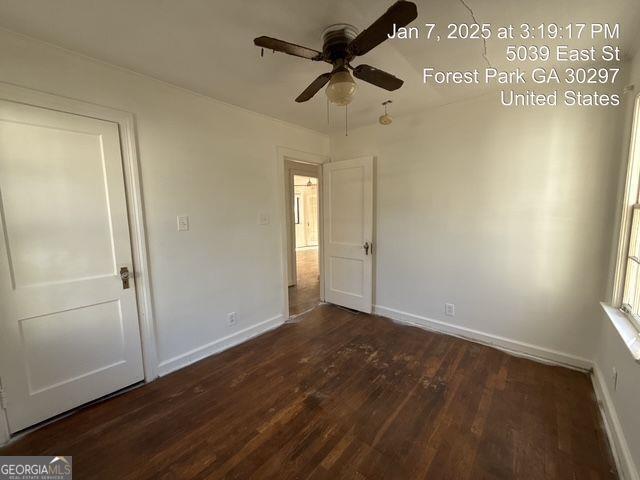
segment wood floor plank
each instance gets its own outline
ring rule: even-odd
[[[319,257],[319,252],[317,247],[313,248],[308,248],[296,249],[296,273],[297,285],[288,287],[289,305],[289,311],[290,315],[296,315],[306,311],[317,305],[320,301]]]
[[[89,406],[26,435],[1,449],[0,455],[73,455],[75,478],[170,479],[403,479],[559,479],[574,478],[615,479],[616,473],[589,377],[584,373],[537,363],[460,339],[396,324],[389,320],[323,305],[296,321],[139,388]]]

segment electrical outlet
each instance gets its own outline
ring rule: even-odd
[[[230,326],[235,325],[237,320],[236,313],[237,312],[230,312],[228,315],[228,325]]]
[[[612,374],[613,390],[615,391],[617,390],[618,378],[618,373],[616,368],[615,365],[612,369]]]
[[[451,303],[445,303],[445,314],[448,316],[455,316],[455,305]]]
[[[270,217],[268,213],[264,213],[264,212],[259,214],[258,221],[259,225],[269,225],[270,221]]]

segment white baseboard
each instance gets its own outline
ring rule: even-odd
[[[624,480],[640,480],[640,475],[635,465],[618,416],[601,371],[596,363],[593,368],[592,381],[607,433],[620,478]]]
[[[200,360],[209,356],[223,351],[280,326],[284,323],[284,318],[281,314],[259,323],[207,344],[182,354],[161,362],[158,367],[158,372],[159,376],[163,376]]]
[[[543,347],[491,334],[406,312],[378,305],[374,305],[374,313],[390,318],[398,322],[423,328],[428,330],[447,334],[497,348],[511,354],[546,363],[564,366],[589,372],[593,366],[593,362],[587,359],[570,354],[553,350]]]

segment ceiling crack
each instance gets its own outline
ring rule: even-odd
[[[476,25],[481,26],[481,25],[478,21],[473,10],[472,9],[465,0],[460,0],[461,4],[467,9]],[[493,68],[487,56],[487,42],[483,35],[482,41],[483,39],[483,51],[482,55],[485,61],[489,67]]]

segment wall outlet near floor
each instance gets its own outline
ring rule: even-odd
[[[265,213],[263,212],[259,214],[258,221],[259,225],[268,225],[270,222],[270,217],[268,213]]]
[[[227,322],[229,326],[235,325],[237,320],[237,316],[236,312],[230,312],[227,317]]]
[[[455,304],[449,303],[445,303],[445,315],[450,316],[455,316]]]
[[[616,368],[615,365],[612,369],[612,376],[613,390],[615,391],[617,390],[618,378],[618,373]]]

